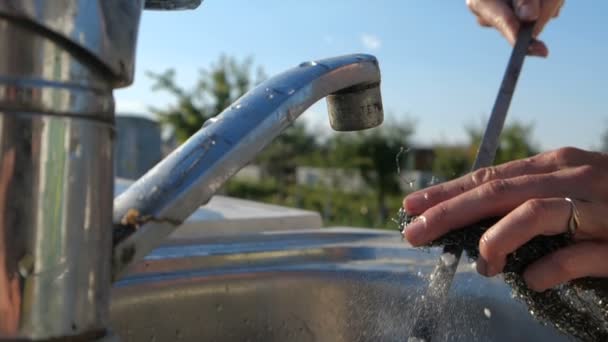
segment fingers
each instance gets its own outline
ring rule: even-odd
[[[606,181],[604,173],[586,165],[579,167],[562,170],[547,174],[535,175],[527,175],[506,179],[500,179],[488,182],[462,194],[442,202],[421,213],[425,220],[417,220],[408,225],[404,231],[406,239],[414,246],[424,245],[451,231],[477,222],[485,218],[504,215],[517,207],[522,203],[532,198],[570,197],[588,200],[598,200],[606,190],[598,185]]]
[[[517,16],[521,21],[529,22],[536,21],[540,15],[541,9],[541,0],[513,0],[514,9]]]
[[[597,242],[585,241],[559,250],[549,255],[544,257],[530,265],[526,270],[523,275],[526,282],[531,289],[540,292],[571,280],[586,277],[608,277],[608,248],[608,243],[604,242]]]
[[[506,262],[506,256],[512,253],[536,236],[545,235],[557,235],[567,231],[569,220],[572,214],[572,204],[563,198],[548,198],[546,199],[536,199],[528,200],[511,212],[492,227],[482,236],[479,246],[480,257],[477,263],[479,273],[488,276],[494,276],[501,272]],[[606,209],[601,203],[596,203],[574,200],[581,219],[575,238],[598,237],[597,233],[606,230],[608,221],[602,217]]]
[[[608,166],[606,154],[586,151],[570,147],[560,149],[539,154],[533,157],[509,162],[498,166],[480,169],[457,179],[421,190],[408,195],[403,202],[404,209],[410,214],[419,214],[433,206],[491,181],[516,177],[524,175],[533,175],[553,172],[561,169],[589,165],[604,164]]]
[[[532,175],[537,174],[548,173],[558,170],[550,158],[543,158],[540,156],[510,162],[494,167],[482,168],[452,181],[436,185],[413,193],[407,196],[404,200],[403,206],[408,213],[419,214],[431,207],[439,203],[454,197],[491,181],[511,178],[527,174]]]
[[[405,236],[410,243],[415,246],[426,244],[454,229],[460,228],[477,222],[484,218],[504,215],[529,198],[561,197],[565,181],[552,174],[547,175],[530,175],[507,179],[495,180],[431,207],[421,215],[426,219],[413,221],[405,230]]]
[[[565,0],[514,0],[510,1],[504,0],[467,0],[467,5],[476,16],[479,24],[486,27],[495,27],[507,40],[512,45],[514,45],[521,22],[527,22],[536,21],[533,37],[537,38],[549,20],[557,16],[564,1]],[[549,52],[547,46],[541,41],[536,39],[531,44],[529,48],[529,55],[543,57],[547,57]]]
[[[540,10],[534,30],[533,35],[535,38],[540,34],[548,22],[550,20],[558,15],[560,9],[563,4],[564,0],[544,0],[541,4]]]
[[[467,4],[471,11],[478,16],[480,21],[496,28],[507,40],[512,46],[516,39],[517,33],[519,30],[519,21],[515,14],[507,2],[498,0],[467,0]]]

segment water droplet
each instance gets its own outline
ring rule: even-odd
[[[423,277],[423,273],[420,271],[418,271],[417,274],[418,277]]]
[[[534,316],[535,314],[536,313],[532,310],[530,310],[529,313]]]
[[[407,340],[407,342],[427,342],[427,340],[422,338],[414,337],[409,337]]]
[[[429,200],[429,194],[428,193],[424,193],[424,195],[423,195],[425,200]]]
[[[289,87],[289,88],[281,86],[269,89],[277,93],[286,95],[290,95],[294,94],[296,90],[293,88]]]
[[[236,110],[237,110],[243,107],[244,106],[240,103],[236,104],[231,107],[231,109]]]
[[[489,308],[484,308],[484,315],[489,319],[491,318],[492,314]]]
[[[450,253],[443,253],[440,257],[441,261],[443,262],[445,266],[451,266],[456,262],[456,258],[454,254]]]
[[[75,155],[78,157],[80,157],[82,154],[82,145],[80,144],[79,143],[76,147],[75,151]]]
[[[275,92],[274,90],[270,88],[266,88],[265,90],[267,94],[266,93],[266,97],[268,100],[272,100],[275,96],[274,92]]]
[[[30,254],[28,253],[23,256],[18,262],[18,270],[20,275],[24,278],[28,276],[33,272],[34,268],[34,257]]]
[[[305,62],[301,62],[303,63],[299,64],[299,67],[303,67],[316,66],[317,64],[317,62],[315,61],[309,61]]]

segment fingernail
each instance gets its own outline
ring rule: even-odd
[[[476,262],[476,266],[477,270],[478,273],[484,276],[488,276],[487,269],[487,262],[481,257],[479,257]]]
[[[524,5],[519,6],[517,10],[517,14],[520,20],[529,21],[533,21],[537,19],[538,15],[537,11],[535,11],[534,7],[528,4],[524,4]]]
[[[406,211],[411,212],[415,212],[424,207],[425,203],[429,196],[422,193],[414,193],[412,194],[411,194],[405,198],[405,207]]]
[[[418,216],[414,221],[407,225],[404,231],[404,234],[410,243],[415,246],[421,245],[426,242],[424,237],[426,228],[426,224],[427,220],[424,216]]]

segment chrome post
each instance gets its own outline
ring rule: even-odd
[[[108,322],[112,228],[113,169],[112,154],[114,115],[113,89],[129,85],[133,77],[135,49],[140,15],[145,5],[159,9],[193,8],[202,0],[156,0],[144,5],[144,0],[1,0],[0,5],[0,340],[46,340],[60,338],[89,340],[105,337]]]

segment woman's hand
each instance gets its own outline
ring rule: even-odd
[[[529,22],[536,21],[533,37],[536,39],[550,19],[558,16],[565,0],[466,0],[469,9],[477,16],[478,23],[483,26],[497,28],[512,46],[514,44],[519,30],[520,22]],[[544,43],[540,40],[536,40],[529,46],[529,54],[535,56],[548,57],[548,49]]]
[[[571,203],[564,198],[572,198],[580,219],[578,227],[573,236],[575,243],[540,259],[529,266],[524,273],[524,278],[531,290],[542,291],[573,279],[589,276],[608,278],[608,154],[585,151],[573,148],[563,148],[558,150],[540,154],[533,157],[479,170],[452,181],[436,185],[411,194],[404,199],[404,209],[411,214],[422,215],[407,227],[404,233],[408,241],[415,246],[424,245],[454,229],[476,223],[485,218],[503,216],[501,220],[485,232],[480,241],[480,257],[477,262],[478,272],[489,277],[501,273],[506,261],[505,257],[537,235],[555,235],[567,232],[574,211]]]

